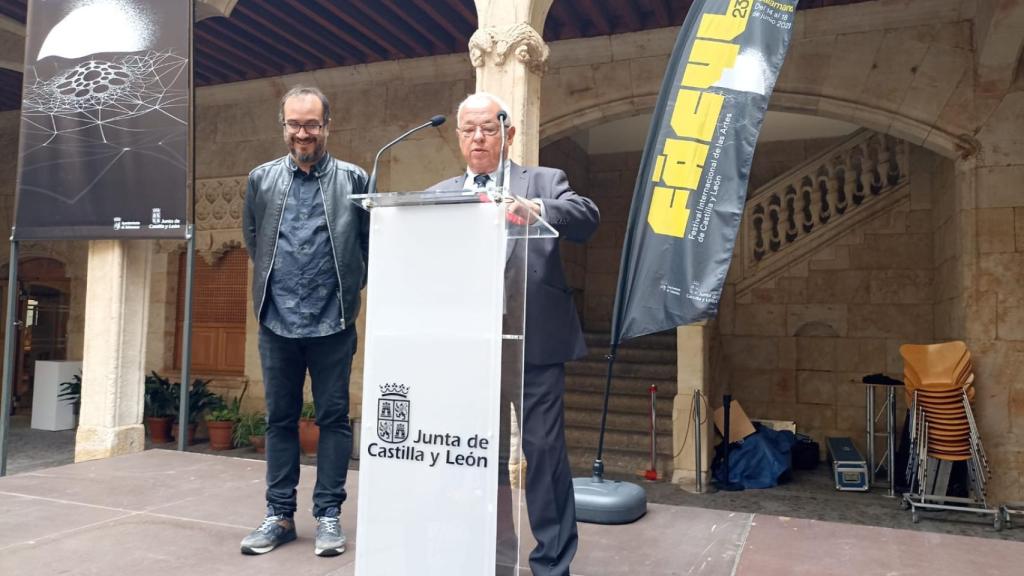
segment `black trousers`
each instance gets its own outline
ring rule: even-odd
[[[303,403],[303,388],[307,370],[311,377],[317,424],[320,430],[317,457],[317,476],[313,496],[313,516],[321,516],[331,507],[340,508],[346,497],[345,485],[352,448],[352,432],[349,417],[349,383],[352,360],[357,341],[355,326],[333,335],[313,338],[284,338],[261,326],[259,336],[259,348],[264,379],[267,413],[266,452],[267,473],[266,501],[277,514],[292,514],[297,510],[296,491],[300,471],[298,425]]]
[[[529,523],[537,545],[531,552],[529,562],[534,576],[568,576],[578,543],[573,485],[565,439],[564,406],[565,373],[564,364],[542,365],[526,364],[524,368],[523,405],[519,419],[521,444],[526,462],[526,500]],[[502,569],[503,559],[508,562],[511,525],[511,495],[508,485],[508,453],[507,442],[510,424],[509,401],[503,400],[501,414],[500,478],[498,510],[498,574],[505,574]]]

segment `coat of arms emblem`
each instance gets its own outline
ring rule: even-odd
[[[410,412],[410,402],[408,398],[409,389],[406,385],[388,383],[380,387],[381,396],[378,400],[377,433],[380,440],[390,443],[400,443],[406,440],[409,434]]]

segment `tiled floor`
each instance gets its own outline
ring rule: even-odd
[[[300,540],[260,558],[239,555],[237,542],[258,523],[262,514],[264,465],[262,461],[151,449],[136,455],[33,471],[0,478],[0,575],[94,574],[192,574],[225,574],[352,575],[359,542],[354,523],[358,472],[350,472],[350,504],[345,507],[342,524],[352,543],[348,553],[329,560],[312,555],[313,521],[306,512],[297,515]],[[694,574],[722,576],[825,575],[1015,575],[1024,556],[1024,543],[675,506],[651,504],[647,516],[627,526],[580,525],[581,543],[572,571],[579,576],[659,576]],[[309,501],[314,470],[306,468],[300,488],[300,501]]]

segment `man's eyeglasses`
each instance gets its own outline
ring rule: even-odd
[[[302,124],[294,121],[288,121],[281,124],[287,129],[288,132],[293,134],[298,133],[301,129],[305,129],[306,133],[312,135],[318,135],[323,127],[323,124],[317,123]]]
[[[457,128],[457,131],[462,138],[467,139],[473,138],[478,129],[485,137],[495,137],[499,132],[499,124],[485,124],[480,126],[471,126],[469,125]]]

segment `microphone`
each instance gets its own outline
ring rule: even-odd
[[[499,123],[500,134],[501,138],[499,154],[499,160],[497,172],[497,188],[503,196],[508,192],[504,190],[505,180],[505,163],[506,133],[506,122],[508,118],[508,113],[504,110],[500,110],[497,115]]]
[[[390,142],[380,149],[376,155],[368,182],[366,193],[371,194],[376,193],[376,188],[378,165],[379,159],[384,152],[410,135],[422,129],[429,127],[436,127],[441,125],[446,121],[446,117],[442,115],[435,115],[426,122],[409,130]]]

